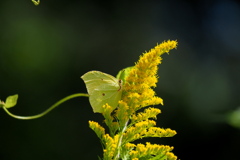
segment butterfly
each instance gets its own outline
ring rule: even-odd
[[[104,110],[103,107],[106,103],[115,109],[118,105],[118,101],[121,100],[122,94],[122,80],[116,78],[111,75],[98,71],[90,71],[81,76],[86,85],[87,91],[89,95],[89,100],[92,107],[94,113],[98,112],[99,113],[103,113]]]

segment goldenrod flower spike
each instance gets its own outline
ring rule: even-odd
[[[107,104],[103,105],[103,110],[102,115],[103,115],[110,134],[105,134],[105,131],[98,123],[90,121],[90,126],[96,133],[101,140],[103,147],[103,160],[137,160],[142,159],[146,160],[150,159],[167,160],[175,160],[178,158],[171,152],[174,148],[169,146],[146,143],[146,145],[142,144],[133,144],[134,141],[140,139],[150,137],[173,137],[177,132],[168,128],[167,129],[156,127],[156,119],[161,110],[157,108],[149,107],[148,106],[163,104],[163,100],[159,97],[157,97],[155,92],[153,89],[156,85],[158,78],[157,74],[158,66],[162,60],[161,55],[177,47],[177,41],[171,41],[169,40],[158,45],[154,48],[140,56],[139,60],[133,67],[129,67],[123,70],[121,70],[117,77],[119,77],[123,82],[122,99],[118,102],[118,106],[112,113],[112,107]],[[138,111],[143,107],[144,111]]]
[[[161,57],[162,54],[167,53],[172,49],[176,48],[177,46],[177,41],[171,41],[169,40],[158,45],[153,49],[150,50],[150,51],[143,54],[130,72],[128,77],[126,78],[126,82],[123,87],[123,95],[122,100],[128,104],[135,111],[146,106],[153,105],[162,104],[163,106],[163,101],[160,97],[156,97],[154,92],[151,87],[156,87],[157,80],[158,78],[157,74],[158,66],[161,62],[162,58]]]

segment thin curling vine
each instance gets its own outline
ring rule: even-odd
[[[102,160],[175,160],[178,158],[172,152],[173,148],[167,145],[153,144],[149,142],[145,144],[137,144],[133,142],[141,138],[155,137],[171,137],[176,135],[176,131],[168,128],[164,129],[156,126],[156,121],[157,115],[162,112],[159,108],[149,107],[154,105],[163,104],[162,98],[158,97],[153,89],[157,86],[158,78],[157,72],[158,70],[158,65],[161,64],[162,58],[162,54],[167,53],[171,50],[177,47],[177,41],[171,41],[169,40],[158,45],[154,48],[140,56],[139,60],[135,64],[135,65],[122,70],[117,74],[116,78],[108,74],[98,71],[91,71],[86,73],[81,77],[85,83],[87,88],[88,94],[82,93],[73,94],[62,99],[43,112],[33,116],[20,116],[12,114],[8,109],[16,105],[18,97],[18,95],[9,96],[5,102],[0,101],[0,106],[5,110],[7,114],[15,118],[26,120],[39,118],[47,114],[65,101],[78,97],[89,97],[90,104],[94,113],[99,113],[103,115],[105,124],[108,128],[108,134],[106,131],[98,122],[89,121],[89,126],[96,134],[102,143],[103,149],[103,156]]]
[[[0,100],[0,108],[2,107],[8,115],[14,118],[23,120],[27,120],[36,119],[44,116],[61,104],[71,99],[78,97],[89,97],[89,95],[84,93],[77,93],[68,96],[60,100],[51,106],[46,110],[43,112],[39,114],[31,116],[22,116],[16,115],[10,112],[8,109],[15,106],[17,104],[18,94],[7,97],[6,102]]]

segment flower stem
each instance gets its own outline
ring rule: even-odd
[[[60,100],[54,104],[46,110],[43,112],[39,114],[31,116],[23,116],[15,115],[11,113],[10,113],[8,109],[4,107],[3,108],[7,114],[14,118],[24,120],[36,119],[41,117],[47,114],[61,104],[73,98],[80,97],[89,97],[89,95],[84,93],[75,93],[77,94],[73,94],[66,97]]]
[[[119,159],[120,158],[121,148],[123,135],[125,131],[127,128],[127,126],[129,121],[128,119],[125,123],[125,124],[121,132],[118,143],[118,147],[116,148],[118,148],[118,152],[115,158],[115,160]]]

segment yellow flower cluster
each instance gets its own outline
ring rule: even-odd
[[[109,136],[109,134],[105,134],[103,137],[102,141],[103,143],[104,146],[105,144],[104,154],[103,152],[105,160],[113,160],[111,159],[115,156],[118,149],[117,146],[118,148],[119,139],[119,135],[117,134],[113,137]]]
[[[158,66],[161,62],[162,58],[161,57],[162,54],[167,53],[172,49],[176,48],[177,46],[177,42],[175,41],[171,41],[169,40],[158,45],[153,49],[152,49],[148,52],[144,53],[140,58],[139,60],[132,69],[129,74],[126,78],[126,82],[123,87],[123,91],[124,93],[122,99],[125,102],[135,111],[141,108],[151,105],[163,104],[163,100],[159,97],[155,96],[155,92],[153,91],[152,87],[156,87],[156,84],[158,80],[157,72],[158,68]]]
[[[165,137],[171,137],[177,134],[176,131],[169,129],[165,129],[157,127],[152,127],[156,125],[156,122],[152,120],[146,120],[148,121],[144,121],[136,123],[134,126],[128,127],[123,135],[123,140],[124,143],[129,142],[135,141],[135,140],[144,138],[149,137],[160,137],[158,138]]]
[[[96,122],[92,121],[89,121],[89,126],[94,132],[95,130],[95,132],[100,139],[102,139],[102,138],[105,133],[105,129]]]
[[[175,160],[178,158],[171,152],[173,149],[173,147],[165,146],[166,145],[151,144],[148,142],[147,141],[146,145],[142,144],[138,144],[136,145],[134,150],[130,151],[130,159],[133,159],[138,160],[140,158],[149,159],[155,156],[154,159],[164,159],[171,160]]]
[[[134,123],[141,121],[146,120],[150,118],[156,119],[156,117],[160,112],[161,114],[161,110],[157,108],[153,108],[149,107],[150,108],[146,108],[144,111],[137,114],[132,115],[131,119],[133,124]]]

